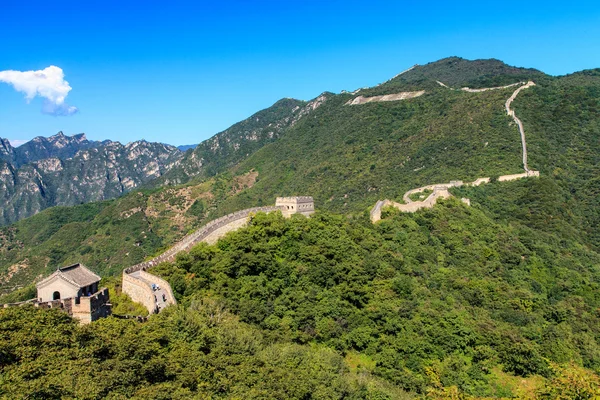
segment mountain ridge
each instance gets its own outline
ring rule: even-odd
[[[183,154],[174,147],[158,143],[152,143],[142,140],[123,145],[114,141],[91,142],[86,139],[84,134],[66,136],[61,132],[48,138],[37,137],[12,151],[5,144],[8,140],[3,140],[4,148],[8,150],[0,161],[0,204],[2,211],[0,215],[0,223],[6,224],[36,213],[48,207],[59,205],[72,205],[86,202],[103,200],[117,196],[158,177],[177,163]]]

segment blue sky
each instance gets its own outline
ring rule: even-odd
[[[68,134],[85,132],[89,139],[127,142],[142,139],[179,145],[197,143],[285,97],[309,100],[324,91],[336,92],[374,85],[417,63],[422,64],[453,55],[469,58],[498,58],[512,65],[535,68],[554,75],[600,66],[600,3],[596,1],[559,2],[547,1],[496,2],[378,1],[204,1],[68,1],[48,2],[3,0],[0,9],[0,70],[37,71],[53,65],[61,68],[71,88],[64,102],[80,110],[71,116],[54,116],[40,112],[45,106],[39,96],[27,102],[24,94],[0,81],[0,136],[14,140],[27,140],[39,135],[49,136],[61,130]]]

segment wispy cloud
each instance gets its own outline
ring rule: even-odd
[[[42,109],[42,113],[56,116],[65,116],[72,115],[78,112],[77,107],[71,106],[65,103],[65,99],[72,88],[67,81],[64,80],[64,74],[61,68],[54,66],[50,66],[42,70],[32,71],[16,71],[12,70],[0,71],[0,82],[4,82],[12,85],[15,90],[24,93],[28,102],[37,96],[44,98],[44,103]]]

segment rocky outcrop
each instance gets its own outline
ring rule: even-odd
[[[414,98],[421,96],[426,93],[423,89],[422,91],[404,92],[393,94],[366,97],[362,96],[357,97],[348,101],[345,105],[356,105],[374,102],[383,102],[403,100]]]
[[[36,138],[24,154],[31,160],[43,154],[53,155],[19,166],[8,161],[0,161],[0,224],[6,224],[35,214],[48,207],[59,205],[71,205],[113,198],[161,176],[178,164],[184,154],[174,147],[160,143],[152,143],[141,140],[124,145],[118,142],[105,141],[94,147],[89,147],[84,135],[76,135],[68,138],[60,133],[49,140]],[[71,157],[63,158],[57,155],[72,154],[76,142],[84,144],[83,148],[74,153]],[[8,149],[5,153],[9,153],[10,148],[4,145],[1,148]],[[59,147],[48,147],[48,142]],[[34,153],[31,149],[37,149]]]
[[[64,135],[62,131],[48,138],[40,136],[36,137],[30,141],[16,148],[12,148],[6,139],[0,139],[0,158],[11,163],[17,168],[29,163],[49,158],[53,158],[66,159],[75,156],[79,151],[100,146],[107,142],[92,141],[88,141],[84,133],[71,136]]]

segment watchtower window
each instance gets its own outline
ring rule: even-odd
[[[60,293],[57,291],[56,290],[53,294],[53,300],[58,300],[62,297],[60,297]]]

